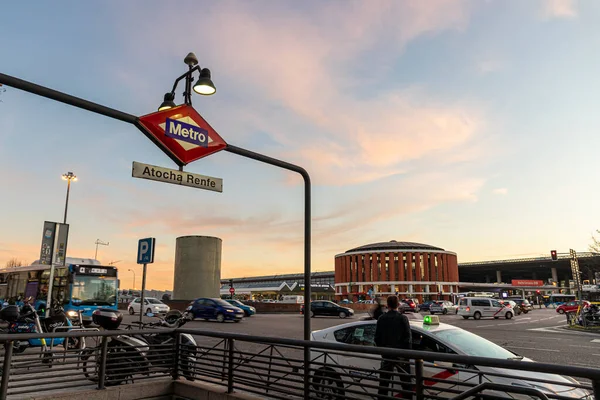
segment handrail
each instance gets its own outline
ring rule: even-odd
[[[543,392],[538,389],[532,388],[527,388],[503,384],[494,383],[490,382],[484,382],[472,388],[467,390],[456,396],[451,398],[450,400],[462,400],[482,392],[487,389],[496,390],[500,390],[511,393],[523,394],[532,396],[536,396],[543,400],[548,400],[548,398]]]

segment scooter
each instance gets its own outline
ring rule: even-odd
[[[153,367],[169,366],[173,360],[169,355],[172,354],[177,338],[175,334],[157,330],[157,334],[132,335],[146,342],[150,345],[147,357]],[[195,356],[197,344],[192,335],[182,332],[180,341],[181,351],[179,360],[182,371],[182,375],[188,380],[194,380],[193,365],[196,360]],[[152,327],[177,328],[182,326],[190,320],[189,314],[183,314],[177,310],[172,310],[166,314],[164,318],[159,317],[157,322],[149,323],[140,325],[141,329]],[[145,314],[151,318],[154,314]]]
[[[24,300],[24,304],[20,309],[15,305],[11,305],[6,307],[0,311],[0,318],[8,322],[7,333],[11,334],[30,333],[48,333],[53,332],[55,328],[65,326],[71,326],[70,320],[66,317],[60,306],[56,306],[49,317],[41,319],[32,305],[33,298],[29,297]],[[14,340],[13,351],[20,354],[30,347],[41,347],[44,352],[48,349],[47,343],[52,340],[53,345],[64,345],[65,338],[51,339],[39,338],[41,339],[18,340]]]

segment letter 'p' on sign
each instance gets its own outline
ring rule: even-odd
[[[153,263],[154,258],[155,242],[155,238],[147,238],[143,239],[140,239],[138,243],[137,262],[139,264],[144,264]]]

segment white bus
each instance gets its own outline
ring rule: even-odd
[[[279,303],[288,304],[300,304],[304,303],[304,296],[300,295],[285,295],[287,296],[283,296]]]

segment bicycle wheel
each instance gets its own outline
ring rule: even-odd
[[[99,366],[97,354],[99,354],[100,348],[89,348],[82,351],[80,358],[82,365],[82,371],[85,377],[90,380],[94,382],[98,382],[98,376]]]

